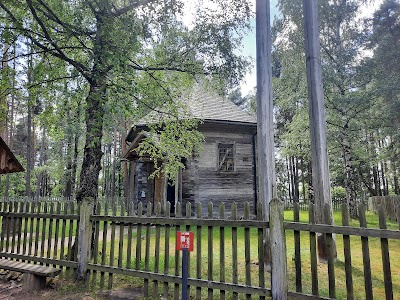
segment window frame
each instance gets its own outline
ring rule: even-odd
[[[236,151],[235,142],[229,141],[217,141],[216,149],[217,153],[217,155],[216,168],[217,172],[231,174],[236,172]],[[232,159],[233,167],[231,170],[227,170],[225,166],[225,168],[221,168],[221,150],[220,152],[222,146],[225,146],[227,150],[228,148],[233,150],[232,151]]]

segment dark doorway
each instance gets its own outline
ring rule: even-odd
[[[170,214],[173,215],[174,215],[175,211],[175,186],[173,185],[168,184],[167,189],[167,201],[170,202]]]

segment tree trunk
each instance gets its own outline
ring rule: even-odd
[[[312,179],[312,164],[310,161],[308,164],[308,190],[309,200],[308,198],[309,203],[314,203],[314,191]]]
[[[389,195],[389,182],[388,173],[389,175],[387,164],[385,160],[382,162],[382,166],[383,170],[382,173],[382,177],[384,181],[384,195]]]
[[[292,157],[293,177],[294,195],[294,200],[297,204],[299,201],[299,179],[298,164],[298,160],[296,157]]]
[[[0,137],[8,144],[7,122],[8,110],[8,97],[10,88],[9,75],[10,72],[8,64],[8,57],[10,46],[6,41],[3,45],[3,52],[1,64],[1,77],[2,84],[0,92]]]
[[[46,194],[45,190],[45,186],[43,180],[43,173],[41,172],[37,175],[36,194],[36,199],[39,199],[40,196],[44,196]],[[40,166],[44,165],[45,145],[45,135],[46,133],[45,128],[43,125],[42,132],[42,139],[40,152],[39,163]]]
[[[292,184],[291,167],[291,161],[289,157],[286,157],[287,172],[288,182],[288,188],[289,202],[291,202],[293,201],[292,194]]]
[[[306,199],[306,191],[305,174],[304,176],[305,172],[305,167],[303,158],[301,158],[301,164],[300,162],[301,168],[301,174],[302,188],[303,200],[305,203]]]
[[[67,162],[65,175],[65,184],[64,197],[68,197],[67,198],[72,196],[72,171],[73,159],[72,155],[73,149],[72,150],[73,146],[72,138],[73,140],[72,133],[70,132],[68,133],[67,142]]]
[[[356,198],[355,177],[351,148],[349,140],[347,133],[347,129],[346,125],[343,129],[342,138],[342,153],[344,165],[345,173],[345,180],[346,198],[349,208],[350,216],[353,220],[358,218]]]
[[[104,74],[104,78],[98,78],[95,82],[90,84],[90,89],[88,97],[86,99],[87,104],[85,117],[86,125],[86,139],[85,143],[81,174],[80,175],[80,183],[79,190],[77,194],[77,201],[80,202],[88,198],[92,201],[98,197],[98,183],[99,173],[101,169],[101,159],[103,154],[101,146],[104,111],[104,105],[106,89],[106,79]]]
[[[75,130],[74,139],[74,150],[72,163],[71,176],[71,186],[72,194],[75,194],[76,190],[76,180],[77,166],[79,151],[79,142],[80,132],[77,130]],[[80,124],[81,110],[81,101],[79,101],[77,106],[76,115],[76,120],[77,124]]]
[[[123,176],[124,197],[125,201],[125,206],[128,207],[129,195],[129,181],[128,164],[126,160],[122,160]],[[126,121],[123,120],[121,126],[122,124],[121,137],[121,148],[122,156],[125,155],[126,151],[126,129],[127,131],[126,125]]]
[[[90,84],[90,88],[89,93],[86,99],[86,110],[85,114],[86,130],[86,137],[82,167],[80,175],[80,181],[79,190],[76,197],[80,207],[94,207],[98,196],[98,181],[101,168],[101,159],[103,154],[101,146],[103,126],[104,108],[106,93],[106,73],[101,72]],[[80,281],[86,281],[87,277],[87,269],[86,260],[89,255],[86,251],[91,251],[86,249],[84,255],[84,259],[78,255],[78,267],[75,276],[75,280]],[[87,244],[91,245],[90,238],[93,234],[86,235],[78,235],[78,245]],[[89,228],[87,224],[80,224],[80,227]]]
[[[13,147],[14,129],[14,123],[15,101],[15,86],[16,82],[15,78],[16,74],[16,64],[15,60],[16,50],[16,43],[14,43],[13,48],[14,48],[13,55],[14,58],[13,63],[13,71],[12,84],[11,103],[10,110],[9,131],[9,139],[8,144],[10,149],[14,148]],[[4,194],[4,198],[8,198],[10,182],[9,174],[7,174],[6,177],[5,187]]]
[[[27,198],[32,196],[31,189],[31,183],[30,185],[31,177],[31,172],[33,163],[32,160],[32,154],[31,156],[32,150],[32,108],[30,104],[28,102],[28,106],[27,127],[27,137],[26,158],[27,163],[26,172],[26,177],[25,175],[26,183],[26,194]]]
[[[116,193],[116,169],[117,151],[118,140],[117,135],[117,131],[114,131],[114,139],[113,148],[112,167],[111,186],[111,197],[113,202],[114,202]]]

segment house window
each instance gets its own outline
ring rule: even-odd
[[[218,170],[224,172],[234,172],[234,149],[233,144],[218,144],[219,159],[218,160]]]

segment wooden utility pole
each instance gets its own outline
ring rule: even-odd
[[[332,217],[329,220],[333,220],[332,209],[332,204],[330,190],[330,184],[326,138],[326,121],[321,67],[318,12],[318,1],[312,0],[303,0],[305,35],[305,44],[309,108],[309,112],[311,143],[312,165],[312,183],[314,192],[316,219],[317,223],[327,224],[331,221],[325,219],[324,214],[324,205],[328,203]],[[327,259],[324,235],[318,236],[318,251],[320,259]]]
[[[274,136],[273,113],[272,80],[271,37],[270,14],[270,0],[256,0],[256,47],[257,81],[257,134],[258,164],[259,200],[263,205],[264,219],[269,221],[269,203],[272,198],[276,197],[276,182],[274,154]],[[265,243],[265,260],[268,268],[271,262],[269,247],[269,232],[266,230]]]

